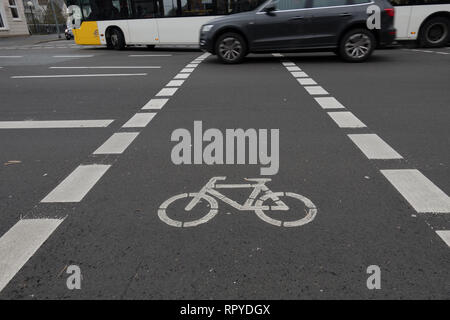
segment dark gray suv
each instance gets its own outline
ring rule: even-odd
[[[235,14],[215,19],[202,26],[200,33],[200,46],[202,50],[215,54],[225,63],[240,63],[248,53],[315,51],[333,51],[347,61],[358,62],[367,60],[377,46],[384,46],[390,44],[394,41],[396,32],[394,28],[394,9],[388,0],[269,0],[252,11]],[[367,22],[369,16],[371,24],[374,28],[369,29]]]

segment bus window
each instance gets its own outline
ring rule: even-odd
[[[139,19],[144,18],[153,18],[158,16],[157,4],[156,0],[133,0],[133,3],[134,17]]]

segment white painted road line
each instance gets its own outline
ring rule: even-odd
[[[170,87],[177,87],[181,86],[184,82],[184,80],[172,80],[165,86]]]
[[[448,230],[437,230],[436,232],[441,239],[450,247],[450,231]]]
[[[297,71],[301,71],[301,69],[299,67],[295,66],[287,66],[286,68],[287,70],[292,72]]]
[[[93,154],[122,154],[127,148],[134,140],[139,134],[138,132],[119,132],[121,133],[116,133],[111,136],[105,143],[96,150]]]
[[[158,69],[162,67],[160,66],[83,66],[67,67],[59,66],[55,66],[53,67],[49,67],[49,69]]]
[[[310,95],[324,95],[328,94],[328,92],[320,86],[306,86],[304,87]]]
[[[40,202],[45,203],[57,203],[76,202],[80,202],[84,197],[106,172],[110,167],[110,165],[105,165],[94,164],[90,165],[81,165],[78,167],[52,191]]]
[[[179,89],[177,88],[164,88],[160,90],[156,95],[157,96],[171,96]]]
[[[143,54],[139,55],[128,55],[128,57],[169,57],[173,55],[170,54]]]
[[[302,85],[317,85],[317,83],[311,78],[297,78],[297,81]]]
[[[13,76],[10,78],[17,79],[38,78],[67,78],[88,77],[111,77],[132,76],[145,76],[148,74],[146,73],[135,73],[131,74],[88,74],[68,75],[48,75],[28,76]]]
[[[142,107],[143,110],[154,109],[160,109],[167,103],[169,99],[164,99],[165,98],[161,99],[151,99],[147,104]]]
[[[24,56],[0,56],[0,58],[21,58]]]
[[[349,134],[348,136],[355,144],[366,156],[369,159],[402,159],[403,157],[399,154],[376,134]]]
[[[125,128],[137,128],[146,127],[156,114],[157,113],[137,113],[125,123],[122,127]]]
[[[2,291],[9,282],[33,255],[61,223],[64,219],[23,219],[18,222],[0,238],[0,291]]]
[[[194,71],[194,68],[185,68],[181,70],[180,73],[190,73]]]
[[[292,66],[296,66],[296,64],[291,62],[284,62],[282,63],[285,67]]]
[[[323,109],[340,109],[345,108],[340,102],[333,97],[317,97],[315,99]]]
[[[350,112],[345,111],[342,112],[328,112],[328,114],[336,123],[340,128],[359,128],[366,127],[366,125]]]
[[[190,75],[190,73],[181,73],[177,74],[174,78],[175,79],[187,79]]]
[[[43,128],[47,129],[52,128],[91,128],[106,127],[110,125],[114,120],[106,119],[108,120],[60,120],[38,121],[0,121],[0,129],[38,129]]]
[[[159,110],[170,100],[167,98],[154,98],[156,99],[152,99],[143,106],[142,109],[145,110],[154,109]]]
[[[310,77],[304,72],[291,72],[292,75],[297,78],[302,77]]]
[[[391,169],[387,170],[379,170],[388,180],[409,203],[418,213],[450,213],[450,198],[440,189],[427,178],[419,171],[415,169]]]
[[[186,68],[194,68],[198,66],[198,64],[197,63],[193,64],[192,63],[187,65],[186,64]]]
[[[94,55],[56,55],[52,57],[56,58],[83,58],[94,57]]]
[[[437,52],[439,51],[435,52],[435,53],[445,55],[449,55],[450,53],[446,52]]]

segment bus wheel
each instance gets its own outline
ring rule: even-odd
[[[111,30],[109,39],[110,45],[108,43],[108,47],[118,50],[121,50],[125,48],[125,41],[124,36],[121,30],[115,28]]]
[[[450,39],[450,31],[449,33],[450,25],[450,20],[446,18],[442,17],[437,17],[428,20],[422,25],[419,36],[419,44],[424,47],[440,47],[445,46]]]

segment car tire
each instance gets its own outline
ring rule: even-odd
[[[376,46],[376,40],[373,34],[369,30],[363,29],[354,29],[347,32],[342,38],[339,44],[339,56],[343,59],[349,62],[362,62],[367,60],[372,54]]]
[[[231,32],[229,33],[225,33],[219,36],[215,43],[215,52],[220,60],[224,63],[229,64],[234,64],[242,62],[247,54],[247,45],[245,39],[238,33]]]
[[[441,47],[445,46],[450,39],[450,19],[442,17],[438,17],[427,20],[421,27],[419,34],[419,45],[422,47]]]
[[[115,28],[111,30],[111,31],[107,41],[107,47],[111,49],[119,50],[123,50],[124,49],[126,44],[125,41],[124,36],[121,30]]]

